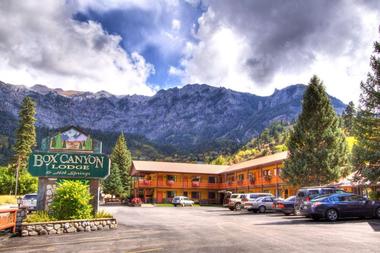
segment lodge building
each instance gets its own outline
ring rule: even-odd
[[[196,202],[203,204],[221,204],[227,191],[243,193],[254,192],[269,192],[276,196],[285,198],[295,194],[296,189],[284,183],[280,176],[281,171],[283,167],[283,162],[287,157],[287,152],[282,152],[229,166],[202,164],[162,162],[146,161],[133,161],[131,173],[134,179],[133,183],[134,195],[140,197],[147,203],[160,203],[171,202],[172,197],[181,195],[187,196]]]

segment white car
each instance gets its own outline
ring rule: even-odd
[[[29,211],[36,210],[37,208],[37,194],[35,193],[33,194],[27,194],[22,197],[21,206],[25,208]]]
[[[186,206],[192,206],[194,205],[194,201],[190,200],[188,197],[184,196],[175,196],[172,201],[172,204],[176,207],[177,205]]]

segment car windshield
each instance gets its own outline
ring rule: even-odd
[[[295,200],[295,196],[291,196],[286,199],[284,200],[287,201],[294,201]]]
[[[311,200],[311,202],[327,202],[328,200],[328,196],[330,195],[320,195]]]
[[[255,199],[255,201],[259,202],[265,199],[265,197],[257,197],[259,198]]]
[[[28,195],[26,195],[22,198],[28,200],[32,199],[36,199],[37,197],[37,195],[32,194],[34,195],[30,194]]]
[[[186,197],[184,197],[183,200],[190,200]]]

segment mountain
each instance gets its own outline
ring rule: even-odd
[[[292,85],[280,90],[276,90],[271,96],[258,96],[253,94],[238,92],[228,89],[209,86],[205,84],[193,84],[182,87],[159,91],[153,96],[130,95],[122,96],[116,96],[104,91],[95,93],[75,91],[65,91],[61,89],[51,89],[42,85],[36,85],[30,88],[8,84],[0,82],[0,135],[13,136],[19,107],[22,100],[26,95],[31,97],[37,102],[37,124],[39,128],[55,129],[69,125],[74,125],[95,131],[119,133],[123,131],[127,134],[142,136],[152,144],[163,148],[166,152],[195,153],[239,147],[262,131],[267,126],[276,121],[294,121],[301,110],[301,102],[306,86],[301,84]],[[346,108],[344,103],[334,97],[330,97],[333,105],[339,114]]]

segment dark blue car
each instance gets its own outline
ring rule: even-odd
[[[339,193],[325,196],[321,196],[316,198],[312,200],[308,203],[302,206],[301,213],[307,217],[311,217],[315,220],[319,220],[321,218],[325,218],[330,221],[335,221],[340,218],[349,217],[371,217],[380,218],[380,201],[372,201],[358,195],[347,193]]]

